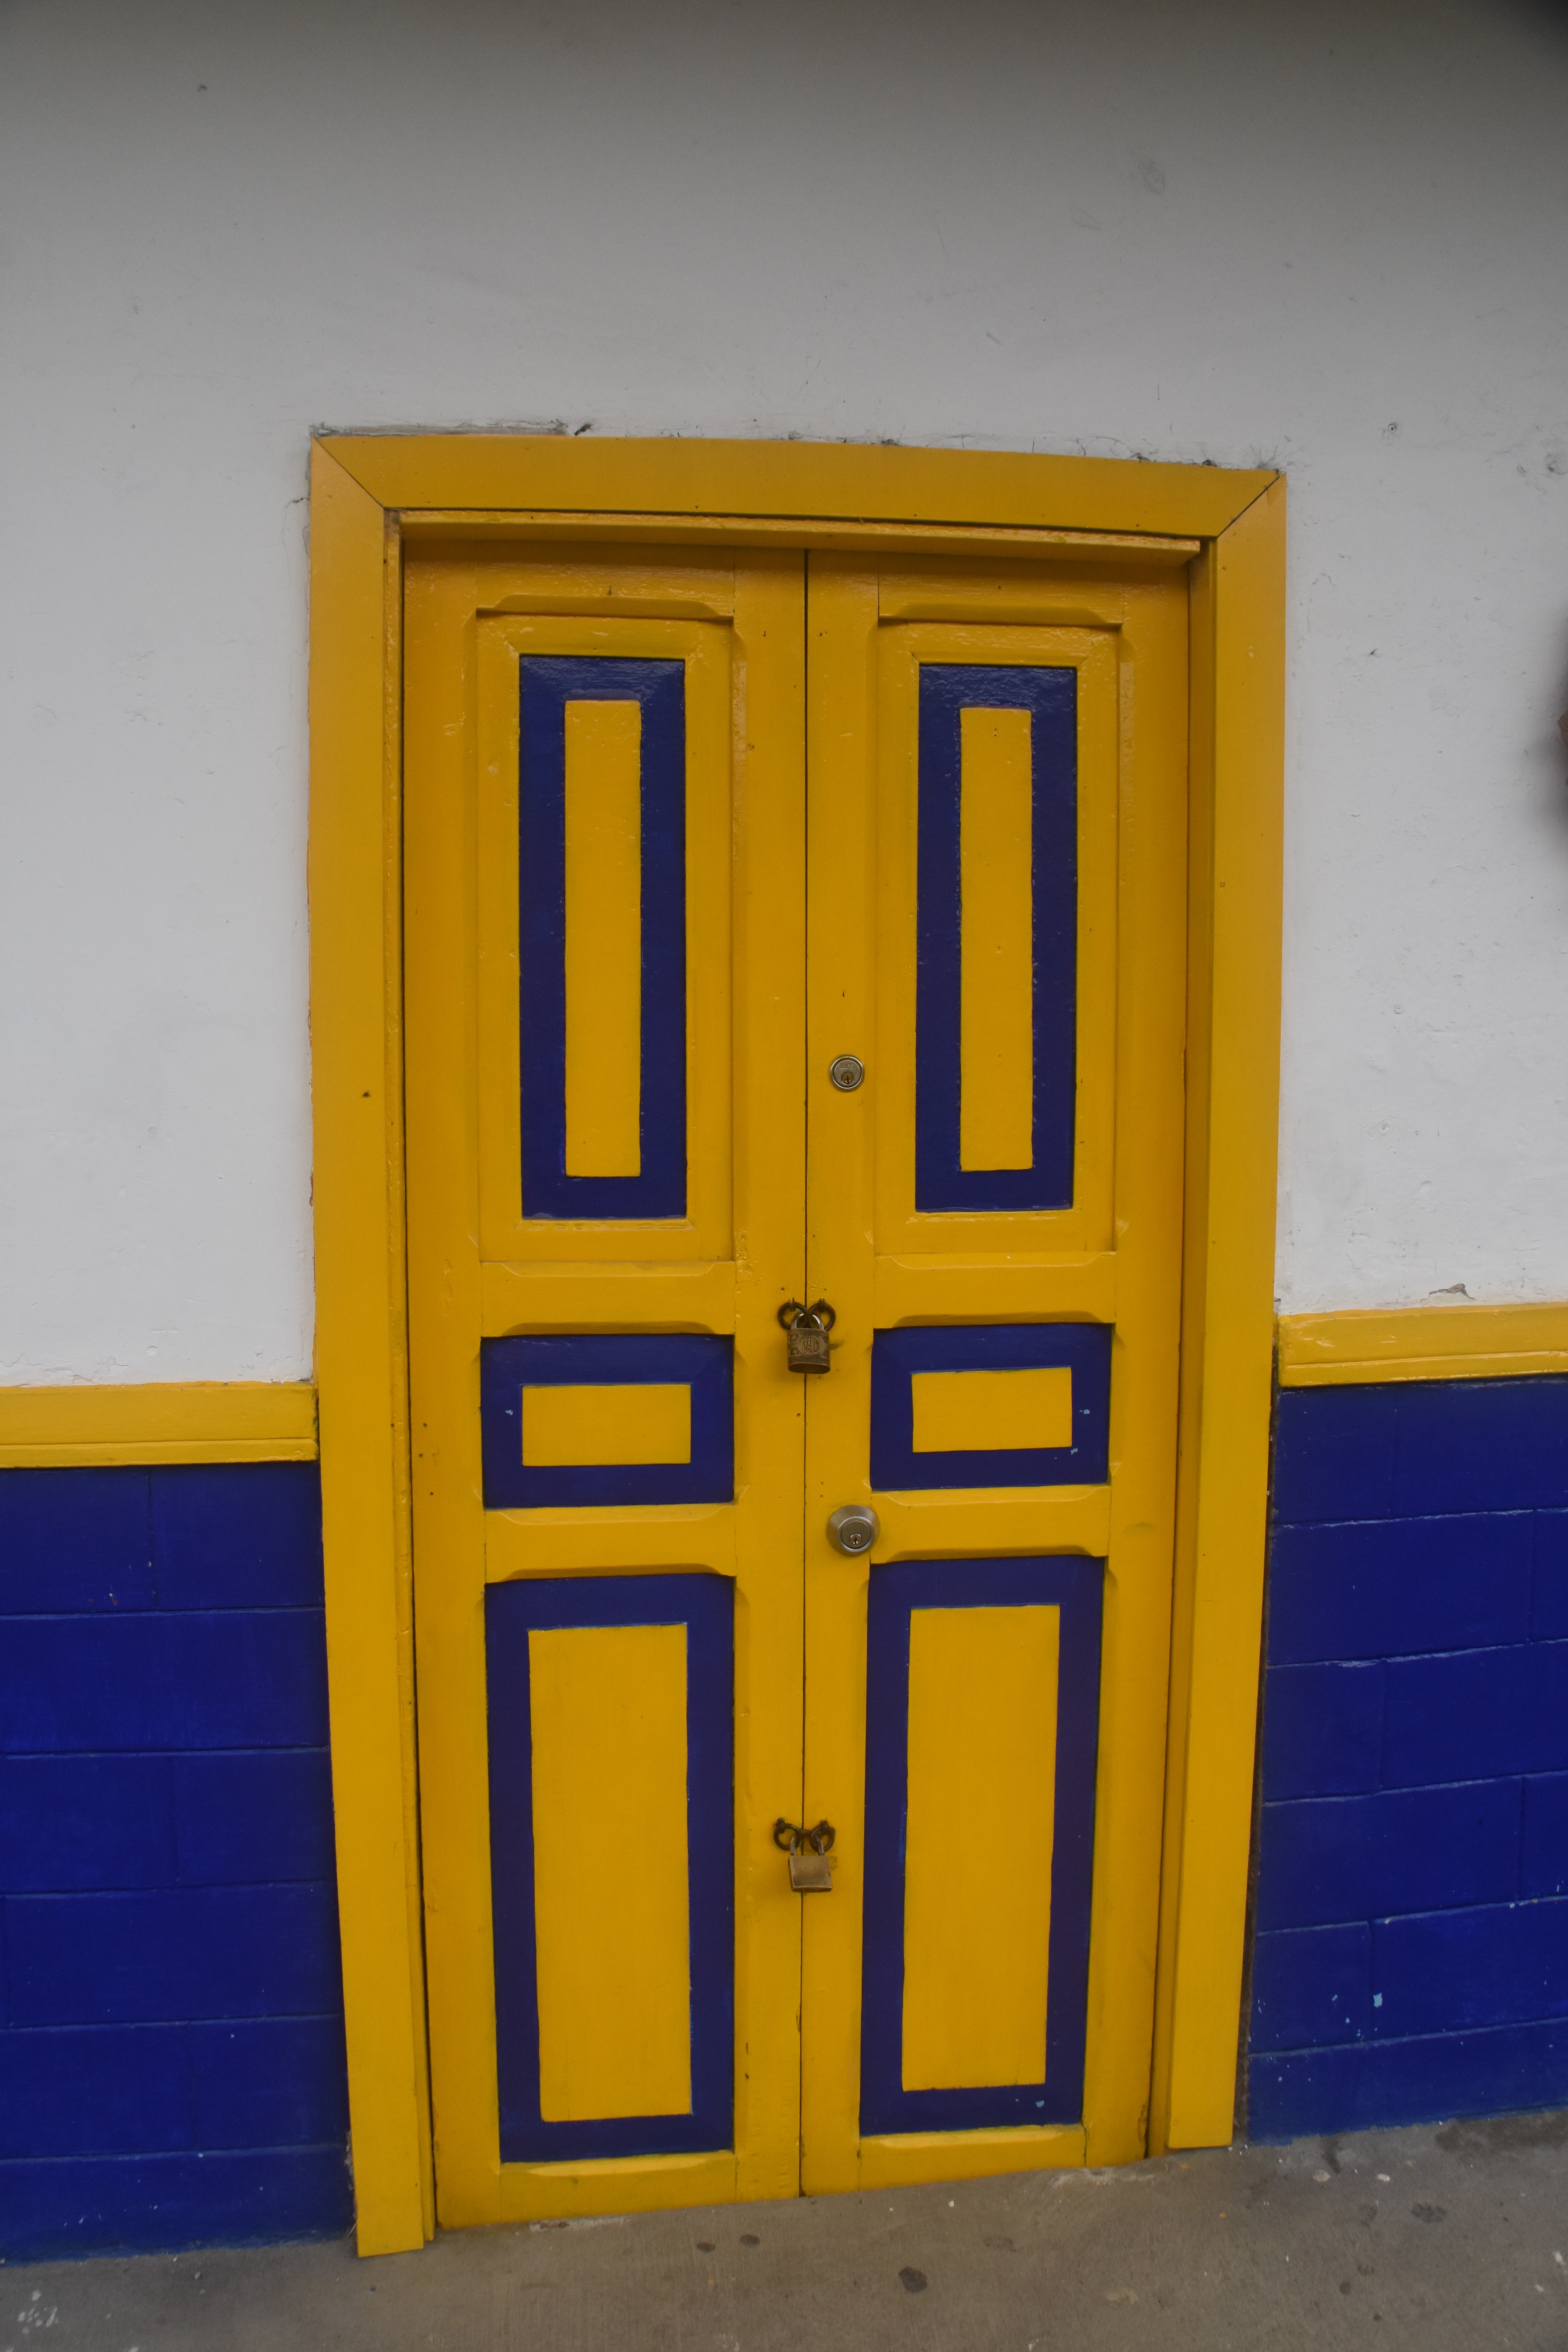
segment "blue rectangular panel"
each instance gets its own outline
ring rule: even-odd
[[[1077,672],[1071,668],[921,664],[920,670],[918,819],[918,945],[916,1071],[916,1207],[919,1212],[1028,1211],[1069,1208],[1073,1198],[1076,1096],[1077,955]],[[966,709],[1024,709],[1031,713],[1032,767],[1034,1108],[1032,1167],[1003,1171],[966,1171],[960,1166],[962,712]]]
[[[687,1177],[686,1094],[685,679],[682,661],[524,657],[520,664],[520,901],[521,1192],[524,1216],[598,1220],[677,1218],[685,1214]],[[634,1177],[571,1177],[565,1173],[565,706],[569,700],[637,701],[641,706],[641,1172]]]
[[[178,1465],[158,1468],[151,1473],[153,1546],[159,1606],[167,1610],[321,1607],[324,1599],[319,1474],[315,1463]]]
[[[1081,2114],[1091,1890],[1103,1561],[1074,1556],[908,1562],[871,1570],[868,1616],[866,1851],[861,2067],[861,2129],[868,2133],[967,2129],[1074,2121]],[[1043,1606],[1060,1608],[1060,1664],[1048,1969],[1046,2080],[1035,2084],[907,2091],[902,2086],[905,1850],[910,1615],[916,1608]]]
[[[1535,1640],[1552,1640],[1568,1637],[1568,1512],[1547,1510],[1534,1514],[1534,1564],[1531,1633]]]
[[[733,1347],[731,1339],[710,1336],[658,1334],[508,1338],[481,1341],[481,1406],[484,1500],[486,1508],[730,1501],[733,1494]],[[690,1390],[690,1459],[688,1463],[570,1466],[525,1465],[521,1456],[521,1390],[527,1386],[686,1384]]]
[[[1271,1507],[1276,1523],[1343,1521],[1385,1517],[1393,1514],[1397,1401],[1404,1391],[1396,1385],[1373,1385],[1282,1391],[1277,1400]]]
[[[732,2137],[733,2021],[732,1590],[727,1580],[708,1573],[531,1580],[489,1585],[486,1592],[491,1853],[500,2151],[503,2161],[555,2161],[621,2156],[703,2152],[729,2147]],[[689,1934],[691,1988],[691,2113],[548,2123],[542,2117],[535,1944],[529,1634],[534,1629],[681,1623],[687,1628]],[[637,1790],[627,1789],[627,1835],[637,1835]]]
[[[1275,1534],[1270,1559],[1268,1643],[1271,1664],[1370,1659],[1522,1642],[1529,1631],[1533,1520],[1528,1512],[1279,1528]]]
[[[1397,1391],[1397,1442],[1394,1505],[1403,1516],[1568,1505],[1568,1377],[1538,1376],[1471,1381],[1422,1381],[1402,1384]]]
[[[1375,2012],[1375,2031],[1391,2038],[1555,2018],[1568,2014],[1568,1900],[1499,1904],[1380,1920],[1373,1927],[1373,1986],[1381,2000]]]
[[[214,2021],[188,2026],[190,2071],[195,2123],[195,2145],[206,2149],[305,2146],[346,2138],[349,2124],[343,2024],[340,2016]]]
[[[208,1888],[143,1893],[10,1897],[5,1905],[13,2021],[26,2025],[152,2022],[232,2016],[310,2015],[341,2012],[342,1990],[334,1887],[315,1884],[257,1888]]]
[[[1269,1667],[1263,1699],[1262,1780],[1266,1800],[1348,1794],[1374,1790],[1379,1786],[1384,1666],[1376,1662]]]
[[[0,1748],[11,1753],[325,1745],[328,1732],[324,1633],[320,1610],[14,1619],[0,1647]]]
[[[257,2244],[341,2234],[353,2224],[353,2205],[345,2144],[341,2140],[316,2147],[177,2153],[0,2164],[0,2257],[14,2263],[207,2245]]]
[[[1524,1805],[1520,1892],[1526,1896],[1568,1895],[1568,1771],[1527,1780],[1524,1783]]]
[[[1254,2140],[1276,2142],[1304,2135],[1391,2126],[1568,2104],[1568,2023],[1551,2021],[1462,2033],[1252,2057],[1248,2074],[1248,2132]]]
[[[1268,2051],[1329,2045],[1364,2038],[1371,2032],[1371,1929],[1364,1921],[1352,1924],[1258,1934],[1253,1952],[1251,2040]]]
[[[0,1761],[0,1888],[10,1893],[124,1889],[173,1885],[175,1874],[171,1798],[171,1761],[165,1756],[109,1755],[8,1757]]]
[[[176,2023],[0,2032],[0,2158],[135,2154],[195,2147],[186,2026]]]
[[[1520,1783],[1512,1780],[1267,1804],[1262,1809],[1258,1914],[1260,1930],[1363,1920],[1376,1915],[1506,1900],[1516,1889],[1520,1845]]]
[[[172,1759],[176,1874],[181,1885],[264,1884],[331,1879],[335,1870],[330,1756],[324,1748],[197,1753]]]
[[[1391,1788],[1568,1769],[1568,1641],[1394,1660],[1385,1667],[1386,1687],[1383,1781]]]
[[[32,1468],[0,1471],[0,1615],[27,1612],[117,1612],[150,1609],[154,1603],[148,1471],[143,1467]]]
[[[917,1327],[877,1331],[873,1338],[870,1464],[872,1487],[879,1492],[1103,1483],[1108,1476],[1109,1411],[1112,1331],[1109,1325],[1065,1324]],[[1062,1366],[1071,1368],[1074,1441],[1070,1446],[1047,1449],[914,1453],[911,1379],[920,1372],[1016,1370]]]

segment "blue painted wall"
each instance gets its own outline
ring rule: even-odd
[[[351,2217],[341,1983],[334,1896],[318,1480],[312,1465],[0,1472],[0,2252],[7,2258],[319,2234],[346,2229]]]
[[[1247,2121],[1258,2139],[1568,2103],[1568,1380],[1539,1379],[1285,1391],[1279,1399],[1262,1747],[1263,1782]]]

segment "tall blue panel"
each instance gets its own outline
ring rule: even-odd
[[[871,1570],[868,1612],[866,1837],[860,2122],[867,2134],[955,2130],[1076,2121],[1082,2110],[1104,1562],[1077,1556],[905,1562]],[[904,1870],[908,1800],[908,1731],[911,1612],[918,1609],[1044,1606],[1061,1610],[1045,2079],[1036,2084],[909,2091],[903,2089]]]
[[[921,665],[919,697],[916,1208],[921,1212],[1050,1210],[1071,1206],[1074,1180],[1077,995],[1077,670],[1016,666]],[[962,912],[962,713],[965,709],[1023,709],[1032,714],[1032,827],[1034,1109],[1032,1165],[1027,1169],[966,1171],[960,1165]]]
[[[486,1620],[492,1890],[500,2151],[504,2161],[547,2161],[720,2150],[733,2143],[733,1664],[732,1586],[717,1574],[693,1573],[518,1580],[486,1588]],[[539,2008],[535,1953],[533,1802],[529,1635],[535,1629],[683,1624],[687,1636],[688,1856],[689,1899],[691,2102],[690,2113],[547,2122],[541,2113]],[[626,1835],[637,1836],[637,1790],[626,1790]]]
[[[521,661],[520,890],[521,1187],[524,1216],[584,1219],[676,1219],[686,1213],[686,1079],[685,680],[681,661],[528,656]],[[565,1171],[565,705],[570,700],[636,701],[641,706],[641,1172],[636,1176],[573,1177]]]
[[[1568,1633],[1563,1533],[1568,1504],[1568,1381],[1548,1378],[1293,1390],[1279,1397],[1262,1741],[1263,1790],[1247,2100],[1251,2133],[1268,2138],[1568,2102],[1563,1972],[1568,1948]]]
[[[319,1489],[312,1464],[0,1472],[0,1948],[6,1958],[0,2021],[0,2259],[16,2260],[337,2232],[352,2217],[327,1725]]]

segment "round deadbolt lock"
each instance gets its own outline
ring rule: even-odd
[[[843,1554],[858,1556],[870,1550],[879,1533],[879,1523],[877,1513],[867,1505],[840,1507],[830,1515],[827,1524],[828,1538]]]
[[[865,1077],[865,1067],[860,1059],[852,1054],[837,1056],[831,1064],[828,1074],[833,1086],[840,1091],[853,1091],[860,1087]]]

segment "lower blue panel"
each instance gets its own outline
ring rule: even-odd
[[[868,2134],[969,2129],[1076,2121],[1082,2110],[1096,1775],[1103,1561],[1077,1556],[919,1562],[872,1569],[868,1614],[866,1851],[860,2122]],[[1055,1828],[1052,1860],[1045,2081],[1036,2084],[906,2092],[903,2088],[904,1864],[908,1806],[908,1724],[911,1612],[918,1608],[1034,1606],[1060,1607]]]
[[[528,1580],[489,1586],[486,1600],[492,1887],[500,2155],[508,2162],[703,2152],[730,2147],[732,2139],[733,2013],[732,1587],[718,1575],[697,1573]],[[542,2117],[535,1932],[529,1634],[533,1629],[683,1624],[687,1631],[687,1782],[691,2001],[691,2112],[550,2123]],[[637,1791],[626,1790],[628,1834],[634,1834]]]
[[[1460,2116],[1568,2105],[1568,2022],[1555,2021],[1450,2034],[1281,2053],[1256,2053],[1249,2063],[1248,2129],[1254,2140],[1277,2142],[1305,2135],[1433,2122]]]
[[[238,2245],[341,2234],[353,2223],[353,2198],[345,2148],[338,2142],[327,2146],[256,2149],[241,2153],[181,2154],[0,2163],[0,2259],[14,2262],[212,2245]]]

